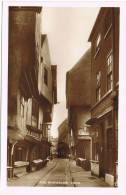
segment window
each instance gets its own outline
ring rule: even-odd
[[[107,91],[111,90],[113,86],[113,78],[112,73],[113,59],[112,52],[110,52],[110,53],[107,57]]]
[[[101,98],[101,71],[99,71],[96,76],[96,102],[98,102]]]
[[[39,105],[36,99],[34,98],[32,98],[32,119],[31,123],[33,127],[37,128],[38,124],[38,117],[39,109]]]
[[[100,49],[101,39],[101,34],[99,33],[95,41],[95,46],[94,51],[95,49],[94,58],[95,58],[98,53]]]
[[[43,57],[41,57],[41,64],[43,61]]]
[[[101,91],[100,87],[96,89],[96,100],[97,102],[100,101],[101,97]]]
[[[15,154],[15,161],[23,161],[23,148],[22,147],[18,147],[17,149],[16,147]]]
[[[36,117],[37,119],[38,115],[38,110],[39,108],[38,103],[36,99],[32,98],[32,115]]]
[[[98,48],[101,40],[101,34],[99,34],[96,41],[96,48]]]
[[[48,72],[46,68],[44,68],[44,82],[47,86],[48,84]]]
[[[101,71],[99,71],[96,76],[97,78],[96,77],[97,82],[97,86],[99,86],[101,81]]]
[[[48,132],[48,128],[47,124],[44,124],[43,122],[43,128],[42,126],[43,133],[43,137],[47,137]]]
[[[25,105],[24,98],[22,96],[20,99],[20,113],[21,121],[20,119],[21,124],[21,128],[25,127],[24,126],[24,103]]]
[[[20,111],[21,114],[22,119],[24,116],[24,106],[21,102],[21,113]]]
[[[20,114],[23,119],[24,116],[24,99],[25,98],[21,97],[20,102]]]

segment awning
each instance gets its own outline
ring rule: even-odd
[[[29,165],[29,162],[25,161],[15,161],[14,163],[14,167],[21,167]]]
[[[38,140],[32,136],[28,135],[26,135],[25,138],[25,140],[32,143],[39,144],[42,142]]]
[[[39,134],[42,134],[42,130],[39,129],[30,125],[26,125],[27,129],[31,131],[35,132]]]
[[[95,124],[98,120],[97,118],[91,118],[87,121],[86,122],[87,125],[91,125]]]
[[[26,135],[24,139],[30,143],[32,143],[40,145],[46,144],[50,146],[51,148],[51,143],[46,139],[42,138],[41,140],[37,139],[34,137],[30,135]]]
[[[112,111],[113,107],[111,106],[107,108],[96,118],[99,119],[103,117],[107,114]]]

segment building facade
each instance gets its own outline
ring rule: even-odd
[[[69,134],[73,137],[71,146],[71,150],[72,154],[76,159],[79,158],[90,161],[92,153],[91,152],[91,138],[89,132],[88,126],[85,122],[91,117],[90,113],[91,101],[91,87],[90,89],[91,81],[91,53],[90,48],[81,58],[71,70],[67,72],[66,85],[66,95],[68,112],[68,116]]]
[[[8,76],[8,157],[7,161],[8,171],[8,177],[12,177],[16,175],[21,171],[20,168],[28,171],[32,171],[32,165],[37,166],[45,162],[46,158],[50,155],[50,146],[49,133],[52,120],[52,115],[54,102],[56,103],[57,99],[56,98],[56,65],[53,73],[52,69],[49,52],[47,37],[46,35],[42,35],[41,30],[41,23],[42,7],[9,7],[9,53]]]
[[[92,30],[89,38],[89,42],[91,42],[91,63],[92,61],[91,68],[91,119],[87,121],[87,124],[90,125],[90,128],[92,136],[92,160],[91,165],[92,173],[101,176],[99,177],[104,177],[106,182],[112,186],[117,184],[117,173],[118,151],[118,100],[119,78],[119,8],[101,8],[95,23]]]
[[[60,125],[58,128],[58,143],[57,147],[58,157],[61,158],[68,158],[69,152],[70,154],[69,147],[69,138],[68,125],[68,121],[66,118]]]
[[[58,155],[57,151],[58,139],[59,138],[52,137],[51,135],[50,139],[51,143],[51,158],[54,159],[52,158],[57,158],[57,153]]]

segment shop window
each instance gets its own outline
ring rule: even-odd
[[[96,76],[96,102],[100,101],[101,97],[101,71],[99,71]]]
[[[48,84],[48,72],[46,68],[44,68],[44,82],[47,86]]]
[[[23,148],[22,147],[18,147],[15,151],[15,161],[23,161]]]
[[[113,77],[112,72],[113,60],[112,51],[107,57],[107,91],[112,90],[113,84]]]

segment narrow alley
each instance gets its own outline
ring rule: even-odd
[[[8,186],[28,186],[47,187],[55,187],[55,186],[59,187],[63,186],[61,187],[108,187],[108,185],[101,179],[97,177],[93,176],[92,176],[90,171],[86,171],[80,167],[78,166],[76,166],[76,164],[74,160],[64,159],[54,159],[48,163],[47,166],[42,169],[41,170],[29,173],[19,178],[15,178],[11,179],[8,180]]]
[[[82,10],[78,8],[70,9],[48,8],[40,6],[24,7],[13,6],[9,8],[9,29],[8,94],[8,119],[7,124],[8,128],[7,133],[7,168],[6,172],[7,180],[9,186],[22,186],[57,187],[118,187],[118,106],[119,84],[119,17],[120,12],[119,8],[107,7],[102,7],[97,9],[83,8]],[[75,37],[79,38],[82,32],[82,38],[76,42],[82,42],[84,47],[81,52],[74,60],[73,44]],[[72,23],[79,13],[85,14],[77,19],[77,24],[81,18],[80,26],[83,27],[81,32],[75,33],[78,28],[76,23]],[[69,24],[66,26],[66,18],[68,18]],[[75,31],[70,29],[75,24]],[[49,30],[56,29],[54,34]],[[79,49],[75,42],[74,48]],[[54,21],[58,24],[55,28]],[[85,23],[87,16],[89,20]],[[52,42],[54,49],[50,46]],[[67,45],[70,46],[67,52]],[[64,28],[66,36],[64,38]],[[60,37],[60,42],[56,39]],[[53,21],[50,20],[53,16]],[[46,28],[47,24],[48,30]]]

